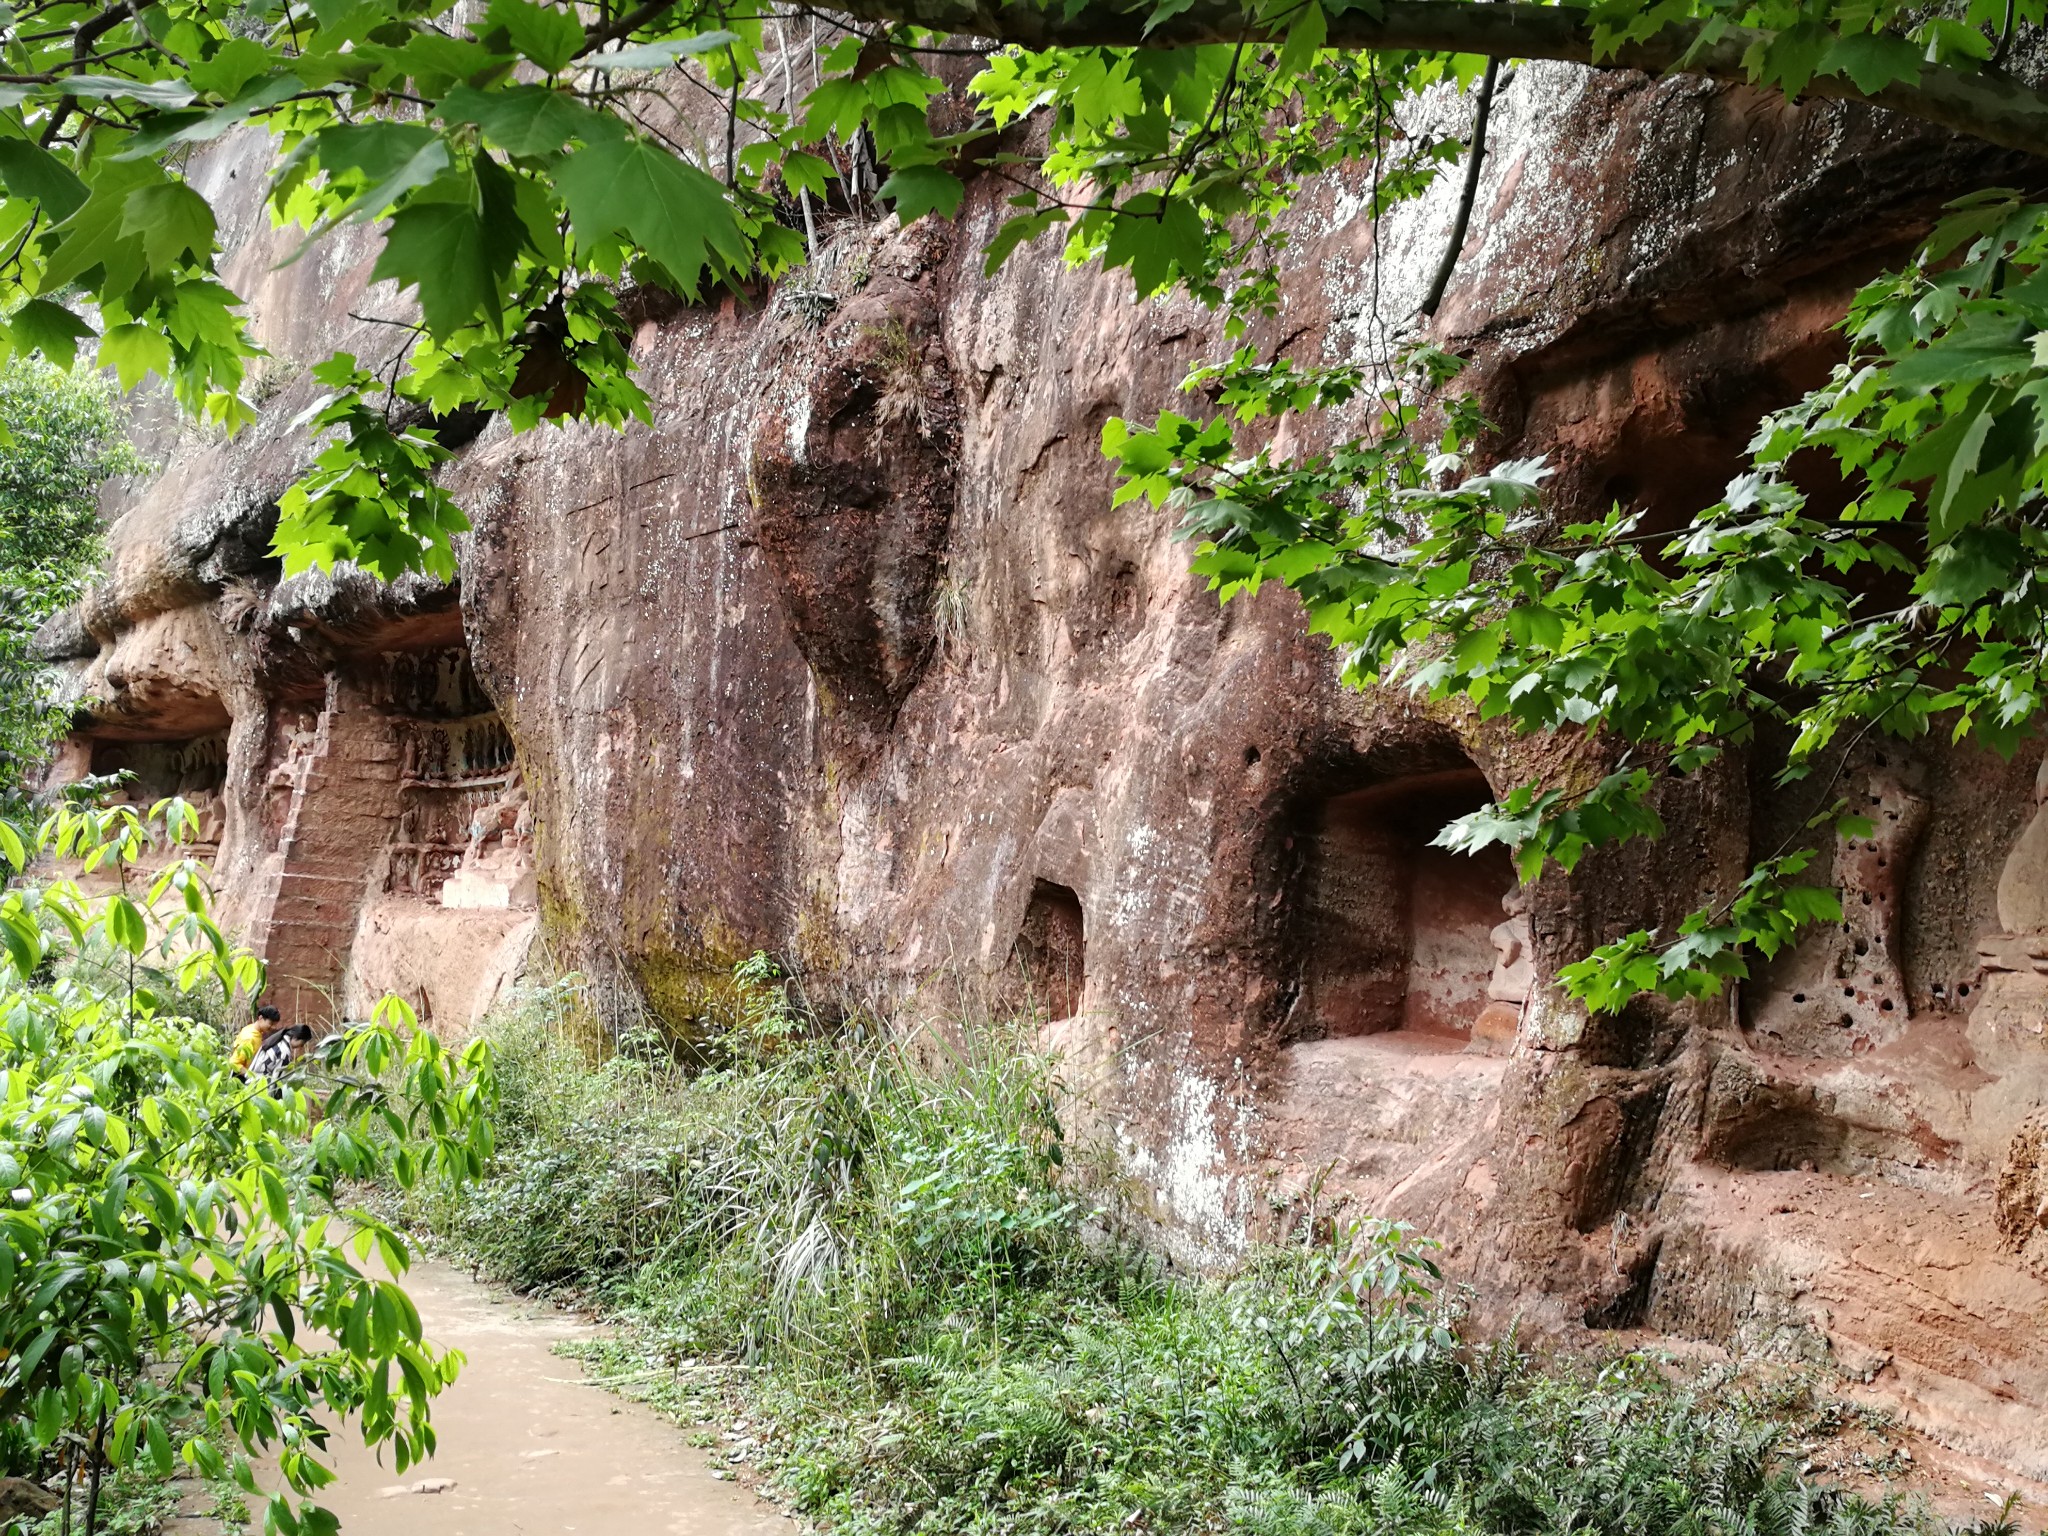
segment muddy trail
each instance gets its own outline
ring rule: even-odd
[[[434,1344],[463,1351],[467,1361],[459,1379],[433,1405],[440,1446],[431,1462],[400,1475],[361,1446],[337,1436],[336,1482],[319,1496],[339,1517],[344,1536],[654,1536],[794,1536],[796,1525],[741,1487],[715,1478],[705,1453],[688,1445],[683,1432],[642,1405],[622,1401],[588,1379],[579,1364],[552,1353],[557,1342],[593,1336],[598,1330],[559,1310],[498,1292],[445,1265],[422,1259],[405,1280]]]

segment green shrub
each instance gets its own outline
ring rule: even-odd
[[[0,812],[15,810],[23,789],[40,767],[50,744],[68,727],[68,713],[56,707],[31,640],[42,621],[79,597],[103,555],[96,496],[106,479],[145,468],[125,438],[111,381],[88,369],[63,369],[33,357],[17,356],[0,363]]]
[[[94,1536],[147,1527],[168,1500],[154,1489],[180,1462],[256,1496],[252,1457],[268,1455],[287,1486],[266,1499],[264,1523],[273,1536],[327,1536],[335,1520],[309,1499],[328,1480],[327,1445],[343,1419],[371,1445],[390,1444],[400,1471],[434,1449],[429,1400],[453,1378],[461,1360],[432,1347],[401,1284],[407,1256],[398,1233],[337,1201],[342,1189],[380,1175],[407,1189],[479,1172],[491,1148],[489,1048],[479,1042],[452,1056],[395,998],[322,1048],[319,1103],[299,1083],[246,1078],[228,1068],[222,1033],[192,998],[249,997],[262,988],[262,963],[232,946],[210,916],[203,868],[178,858],[143,888],[141,868],[198,822],[190,807],[169,800],[149,811],[60,804],[31,841],[0,821],[0,868],[16,881],[0,891],[0,1414],[0,1470],[62,1487],[59,1529]],[[118,889],[93,899],[68,880],[39,881],[51,861],[112,874]],[[373,1247],[391,1279],[368,1271]]]
[[[607,1380],[676,1412],[715,1410],[720,1383],[737,1380],[757,1459],[803,1512],[843,1533],[1241,1531],[1267,1536],[1444,1536],[1465,1532],[1520,1536],[1921,1536],[1943,1528],[1922,1510],[1815,1485],[1796,1471],[1786,1407],[1719,1378],[1687,1387],[1641,1356],[1597,1368],[1531,1358],[1511,1340],[1480,1348],[1460,1337],[1460,1296],[1436,1271],[1430,1244],[1395,1224],[1368,1224],[1345,1246],[1260,1251],[1228,1278],[1176,1278],[1110,1233],[1066,1166],[1053,1068],[1003,1028],[905,1042],[860,1023],[829,1033],[797,1014],[760,961],[743,971],[732,1022],[707,1045],[714,1070],[688,1071],[651,1038],[594,1065],[568,1040],[564,992],[540,993],[492,1030],[503,1098],[497,1172],[440,1223],[485,1269],[518,1285],[570,1287],[618,1313],[629,1342],[588,1348]]]

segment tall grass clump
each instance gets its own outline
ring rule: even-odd
[[[1719,1379],[1683,1385],[1640,1356],[1596,1366],[1534,1361],[1511,1341],[1481,1347],[1461,1337],[1459,1295],[1436,1271],[1429,1244],[1394,1224],[1368,1224],[1341,1244],[1260,1250],[1228,1277],[1176,1278],[1117,1237],[1067,1156],[1054,1071],[1018,1029],[990,1026],[905,1038],[857,1020],[828,1031],[793,1008],[771,969],[759,959],[741,968],[723,1012],[687,1048],[652,1036],[630,1038],[599,1064],[573,1040],[567,992],[542,993],[494,1027],[502,1103],[495,1177],[432,1218],[481,1268],[518,1287],[572,1289],[626,1321],[606,1374],[674,1408],[714,1379],[737,1383],[743,1448],[803,1513],[840,1533],[1239,1531],[1264,1536],[1928,1536],[1948,1528],[1916,1506],[1812,1484],[1797,1471],[1798,1415]],[[1968,1529],[1977,1536],[2017,1531],[2003,1513]]]

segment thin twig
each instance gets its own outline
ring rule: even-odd
[[[742,78],[734,49],[729,44],[725,51],[734,76],[727,111],[726,138],[726,183],[729,189],[736,187],[736,148],[738,117],[737,111],[740,99]]]
[[[91,1461],[85,1524],[85,1536],[97,1536],[97,1520],[104,1460],[103,1449],[107,1423],[107,1411],[103,1400],[99,1411],[98,1420],[91,1449]]]

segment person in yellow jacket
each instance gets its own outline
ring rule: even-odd
[[[252,1022],[238,1034],[231,1047],[228,1066],[238,1074],[246,1073],[269,1035],[282,1028],[281,1013],[275,1006],[265,1005],[256,1009]]]

